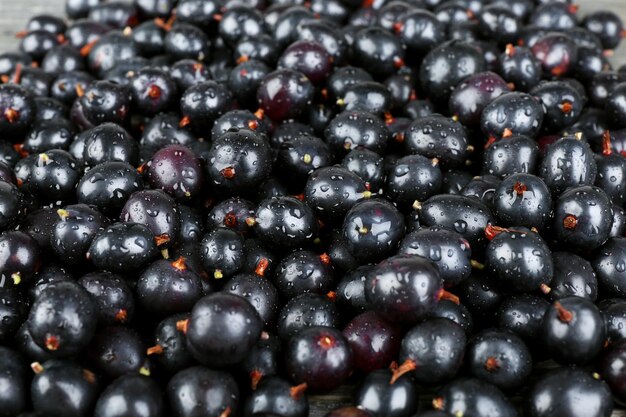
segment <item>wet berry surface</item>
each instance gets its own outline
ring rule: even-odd
[[[609,58],[626,33],[619,16],[604,10],[583,15],[570,0],[498,0],[136,0],[132,2],[67,0],[66,19],[44,14],[33,16],[17,35],[14,51],[0,54],[0,417],[609,417],[626,402],[626,69],[613,67]]]

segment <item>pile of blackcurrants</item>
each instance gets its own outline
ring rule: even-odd
[[[312,409],[308,395],[330,392],[343,385],[355,388],[351,404],[327,412],[326,417],[607,417],[626,396],[626,70],[612,70],[608,58],[626,32],[615,13],[601,11],[580,18],[568,0],[137,0],[133,3],[67,0],[68,21],[48,15],[34,16],[19,35],[19,51],[0,54],[0,417],[306,417]]]

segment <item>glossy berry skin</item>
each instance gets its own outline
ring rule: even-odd
[[[546,348],[554,360],[566,364],[583,364],[589,362],[595,358],[601,350],[606,336],[604,320],[598,308],[589,300],[578,297],[567,297],[555,302],[547,311],[543,319],[541,334]]]
[[[401,206],[409,206],[415,201],[422,201],[439,192],[443,181],[441,170],[437,159],[429,159],[420,155],[409,155],[398,159],[390,168],[387,177],[385,189],[385,194],[393,201]]]
[[[404,65],[405,52],[405,48],[401,41],[388,31],[377,27],[371,27],[360,30],[356,35],[354,43],[352,45],[352,58],[355,64],[362,68],[367,68],[370,73],[376,76],[383,77],[391,75],[400,67]]]
[[[484,6],[478,15],[478,24],[480,29],[484,36],[495,39],[498,43],[503,44],[513,42],[517,39],[518,33],[522,26],[519,20],[511,8],[505,5],[497,4],[493,4]]]
[[[297,27],[297,35],[298,39],[316,42],[323,46],[326,51],[332,58],[334,63],[344,64],[348,53],[346,43],[339,29],[330,22],[323,20],[309,19],[299,23]]]
[[[260,107],[269,118],[274,121],[279,121],[297,117],[304,112],[305,108],[312,102],[314,91],[312,83],[303,73],[290,69],[284,68],[273,71],[266,76],[261,83],[257,91],[257,100]]]
[[[276,268],[273,280],[281,295],[289,299],[306,292],[311,292],[319,294],[327,294],[334,286],[332,263],[326,254],[318,255],[309,251],[294,251],[280,262]]]
[[[462,327],[468,335],[472,334],[474,326],[472,315],[467,308],[463,304],[454,302],[454,301],[442,299],[435,307],[428,316],[430,318],[443,318],[452,321]]]
[[[51,248],[51,237],[56,223],[59,218],[55,208],[51,207],[47,207],[30,213],[19,223],[18,229],[26,233],[36,240],[37,244],[41,250],[45,251]]]
[[[416,366],[412,374],[418,384],[434,385],[439,384],[453,378],[461,367],[466,340],[465,331],[457,324],[448,319],[440,318],[429,318],[409,330],[402,340],[399,355],[400,364],[410,361]]]
[[[389,111],[392,106],[392,98],[389,90],[387,86],[377,82],[369,81],[365,81],[356,83],[347,87],[343,96],[339,98],[337,102],[343,110],[350,111],[364,111],[379,115]]]
[[[39,153],[55,149],[68,149],[75,133],[75,129],[71,123],[65,119],[41,120],[35,123],[25,139],[22,150],[31,153]]]
[[[287,373],[292,381],[299,383],[306,383],[309,389],[316,392],[323,392],[331,390],[341,385],[348,377],[352,369],[352,356],[349,344],[340,331],[329,327],[312,327],[302,331],[290,339],[286,347],[285,356],[285,362]]]
[[[326,167],[315,170],[309,177],[304,189],[305,199],[308,205],[312,207],[320,217],[333,221],[341,220],[350,209],[359,201],[368,196],[366,184],[360,177],[344,168],[336,166]]]
[[[446,171],[445,170],[444,175],[442,193],[447,194],[451,194],[456,195],[460,194],[461,190],[472,180],[472,176],[468,172],[458,169],[450,169]]]
[[[158,251],[157,246],[154,241],[154,235],[146,226],[136,223],[117,223],[110,226],[94,238],[86,255],[94,264],[98,268],[121,274],[139,270],[144,267],[158,256]]]
[[[464,163],[469,155],[468,147],[469,141],[464,126],[450,118],[446,118],[439,115],[433,115],[414,120],[406,131],[403,143],[407,153],[412,154],[419,154],[431,158],[437,158],[443,167],[456,167]]]
[[[610,234],[608,235],[611,237],[620,237],[626,235],[626,211],[620,206],[613,204],[612,208],[613,210],[613,220]]]
[[[249,417],[259,415],[280,415],[286,417],[304,417],[308,416],[309,410],[309,402],[306,393],[300,391],[300,386],[292,387],[289,382],[278,377],[271,377],[266,379],[262,379],[258,386],[246,401],[244,411],[244,415]]]
[[[459,234],[455,232],[435,226],[421,228],[406,235],[402,241],[398,252],[399,254],[418,255],[428,259],[437,265],[442,279],[446,287],[452,286],[468,278],[471,272],[471,251],[469,243]]]
[[[12,84],[4,84],[0,86],[0,112],[4,117],[0,118],[0,131],[9,137],[19,139],[22,135],[26,133],[35,116],[35,102],[30,92],[20,86]]]
[[[124,324],[131,322],[134,314],[135,304],[133,291],[126,281],[121,276],[106,272],[94,272],[86,274],[77,281],[90,294],[96,305],[98,317],[98,324],[103,325]]]
[[[280,149],[283,144],[287,144],[302,137],[311,137],[315,134],[315,130],[310,126],[304,123],[293,120],[285,120],[280,123],[276,123],[272,132],[270,142],[272,147]]]
[[[598,282],[602,290],[608,292],[609,294],[621,297],[626,293],[626,287],[623,283],[623,278],[626,268],[621,267],[626,264],[626,239],[622,237],[608,239],[596,252],[591,260],[591,264],[597,275]]]
[[[8,231],[0,234],[0,259],[2,260],[0,264],[0,287],[12,287],[14,286],[28,284],[32,281],[39,269],[42,261],[42,256],[41,251],[35,240],[29,235],[20,231]]]
[[[390,203],[381,199],[373,199],[359,202],[352,207],[345,216],[342,227],[342,236],[350,253],[358,259],[372,261],[383,259],[394,251],[398,246],[405,233],[405,226],[400,212]]]
[[[384,318],[394,322],[414,323],[422,318],[432,310],[440,299],[443,283],[436,265],[422,257],[414,255],[399,255],[387,259],[377,265],[373,270],[369,272],[365,283],[366,297],[372,309],[378,313]]]
[[[384,85],[388,90],[391,102],[391,107],[394,109],[401,109],[410,101],[413,96],[414,89],[413,91],[414,78],[407,74],[396,74],[388,78],[384,81]]]
[[[509,176],[502,181],[495,191],[493,199],[493,211],[499,225],[506,226],[522,226],[530,228],[535,227],[541,231],[546,227],[550,220],[552,208],[552,196],[548,188],[541,178],[528,174],[518,173]]]
[[[608,239],[612,223],[612,206],[610,200],[600,188],[593,186],[572,187],[562,193],[555,202],[554,207],[553,233],[556,239],[570,249],[585,252],[599,247]]]
[[[460,378],[451,382],[440,390],[435,398],[438,410],[445,411],[451,415],[455,415],[455,413],[461,413],[464,415],[480,417],[494,416],[505,417],[516,417],[518,414],[515,408],[498,388],[491,384],[474,378]]]
[[[48,287],[32,305],[27,322],[29,331],[37,345],[45,349],[56,357],[66,357],[74,355],[82,351],[90,341],[95,331],[97,320],[97,311],[88,293],[78,284],[71,282],[64,282]]]
[[[324,132],[326,142],[335,154],[343,155],[347,152],[358,147],[362,147],[380,154],[386,149],[390,134],[383,120],[372,113],[354,110],[356,111],[345,111],[340,113],[331,120]]]
[[[129,197],[120,213],[120,220],[126,223],[137,223],[146,226],[155,236],[159,236],[169,240],[164,245],[171,246],[178,235],[180,226],[178,209],[174,199],[163,191],[159,190],[142,190],[134,193]]]
[[[622,340],[610,345],[603,355],[599,367],[603,380],[610,388],[612,394],[618,401],[623,403],[626,398],[626,393],[624,385],[624,374],[625,376],[624,361],[626,358],[626,343]]]
[[[210,50],[211,42],[204,32],[196,26],[185,23],[181,23],[175,25],[166,35],[164,41],[164,49],[167,54],[178,60],[185,59],[194,59],[201,62],[206,61],[210,58]]]
[[[579,140],[573,137],[565,137],[549,145],[545,151],[542,161],[539,167],[538,174],[544,181],[555,196],[561,194],[566,188],[582,185],[592,185],[596,179],[597,171],[597,166],[592,152],[588,143]],[[563,160],[571,161],[571,163],[565,165],[559,162]]]
[[[540,296],[532,294],[518,294],[506,298],[497,309],[495,313],[497,326],[514,332],[523,339],[534,352],[537,344],[543,318],[550,305],[550,303]]]
[[[486,249],[485,256],[485,269],[492,280],[507,290],[517,292],[529,292],[539,289],[543,285],[549,284],[554,272],[554,268],[550,249],[538,233],[531,232],[523,228],[500,232],[491,240]]]
[[[437,19],[435,15],[427,10],[411,8],[399,16],[395,29],[396,33],[406,45],[409,50],[422,52],[426,52],[440,44],[445,40],[445,25]]]
[[[597,174],[594,184],[603,189],[612,202],[620,206],[626,201],[626,174],[626,160],[623,156],[611,152],[608,156],[604,154],[596,156]]]
[[[488,174],[504,178],[504,177],[518,173],[521,174],[534,174],[540,161],[539,149],[536,142],[527,136],[516,136],[518,135],[505,138],[490,145],[483,153],[483,164],[482,173]]]
[[[207,230],[211,231],[219,227],[226,227],[244,234],[250,230],[250,226],[246,223],[246,219],[250,218],[254,218],[254,211],[255,207],[252,202],[238,197],[234,197],[222,201],[216,204],[209,213],[206,222]]]
[[[515,86],[516,90],[527,91],[536,85],[541,81],[542,71],[541,63],[535,57],[530,49],[526,47],[515,47],[507,45],[506,51],[498,57],[497,66],[498,72],[507,82],[511,82]]]
[[[28,311],[28,300],[15,289],[4,287],[0,289],[0,340],[4,342],[13,339],[17,331],[24,320]]]
[[[265,138],[247,129],[228,131],[214,140],[208,154],[207,173],[209,182],[219,191],[230,194],[252,190],[260,185],[270,175],[272,161],[270,145]]]
[[[492,72],[481,72],[473,75],[464,80],[455,88],[450,97],[449,105],[450,113],[457,116],[459,121],[465,125],[475,126],[479,124],[482,110],[490,102],[502,94],[509,91],[507,84],[500,76]]]
[[[0,348],[0,381],[5,384],[7,388],[3,390],[0,396],[0,415],[7,417],[18,415],[22,412],[27,410],[29,393],[28,385],[30,378],[27,371],[27,364],[24,357],[16,351],[10,348],[4,346]]]
[[[540,100],[528,94],[519,92],[511,92],[503,94],[489,103],[482,111],[480,125],[482,130],[486,135],[498,138],[503,137],[506,128],[515,135],[525,135],[533,138],[539,131],[542,125],[545,111]],[[505,114],[503,119],[501,114]]]
[[[454,88],[464,79],[469,76],[482,71],[485,69],[485,62],[479,51],[469,44],[453,40],[439,45],[430,50],[424,58],[421,64],[419,75],[422,87],[429,98],[442,104],[447,103]]]
[[[149,357],[156,362],[158,369],[170,374],[175,373],[190,366],[194,363],[194,359],[188,351],[186,345],[185,335],[177,329],[176,323],[189,317],[187,313],[182,313],[173,315],[164,319],[158,323],[155,329],[154,341],[156,350],[154,353],[148,352]]]
[[[25,208],[23,195],[18,188],[18,187],[10,183],[4,181],[0,181],[0,228],[4,230],[12,223],[16,221],[24,212]]]
[[[307,328],[319,326],[338,328],[340,324],[340,319],[339,312],[333,301],[327,297],[316,294],[305,293],[295,297],[287,302],[280,312],[277,325],[277,334],[281,339],[286,340]]]
[[[205,176],[203,168],[199,158],[187,147],[179,145],[171,145],[156,152],[147,164],[147,177],[148,181],[153,188],[162,189],[177,200],[183,202],[201,194],[203,190]]]
[[[357,394],[356,403],[358,407],[374,416],[403,417],[412,416],[416,411],[418,407],[418,399],[415,393],[416,387],[410,376],[403,375],[392,383],[393,371],[386,369],[380,369],[372,372],[365,378]]]
[[[295,187],[300,187],[306,183],[309,178],[310,174],[319,169],[331,165],[332,161],[332,155],[328,146],[324,141],[319,138],[305,134],[284,141],[279,146],[276,164],[275,172],[280,173],[284,173],[289,172],[289,178],[284,179]]]
[[[288,46],[278,60],[278,68],[286,68],[300,72],[306,76],[313,84],[318,85],[327,79],[333,67],[331,57],[322,45],[313,41],[300,40]]]
[[[161,70],[145,68],[139,71],[132,77],[129,84],[129,88],[132,99],[132,103],[137,112],[142,115],[151,116],[170,109],[178,96],[177,86],[174,80],[167,74]]]
[[[247,299],[257,312],[265,325],[273,324],[278,313],[279,305],[279,293],[274,284],[262,276],[250,273],[241,273],[232,277],[223,287],[221,291],[240,296]]]
[[[206,66],[201,62],[191,59],[183,59],[172,64],[170,74],[177,86],[179,91],[183,92],[184,91],[196,84],[205,82],[210,80],[210,74]]]
[[[244,238],[237,232],[227,228],[217,228],[203,237],[200,247],[201,253],[201,257],[204,268],[213,278],[218,279],[225,277],[230,277],[241,270],[244,254]]]
[[[195,137],[189,130],[179,126],[180,122],[179,117],[176,113],[162,113],[153,117],[144,127],[140,141],[140,146],[156,151],[168,145],[177,145],[191,146],[196,142]]]
[[[94,413],[94,417],[127,417],[131,416],[154,417],[159,417],[163,415],[164,409],[162,394],[158,386],[154,380],[148,377],[137,374],[128,374],[120,377],[111,383],[102,393],[97,401]]]
[[[266,118],[258,118],[255,114],[248,110],[235,109],[225,113],[216,120],[211,131],[211,138],[216,139],[233,128],[242,129],[246,129],[254,131],[258,133],[268,134],[271,127],[270,121]]]
[[[465,357],[471,375],[493,384],[505,391],[511,391],[521,386],[528,378],[532,370],[532,358],[530,352],[521,338],[511,331],[492,328],[481,332],[473,336],[469,341]]]
[[[97,165],[85,173],[78,183],[76,191],[79,203],[87,204],[96,207],[103,213],[114,217],[118,215],[121,209],[130,195],[143,188],[143,182],[139,173],[130,165],[124,162],[110,161]]]
[[[180,110],[184,117],[183,121],[186,121],[193,130],[203,134],[211,129],[215,120],[232,108],[233,97],[232,92],[225,86],[214,81],[206,81],[192,86],[183,93],[180,100]]]
[[[341,165],[348,170],[359,176],[365,182],[365,186],[367,190],[373,193],[377,193],[382,189],[385,175],[384,171],[383,158],[378,154],[370,150],[363,148],[358,148],[349,152],[342,160]]]
[[[343,330],[343,334],[350,345],[352,351],[354,368],[364,373],[368,373],[377,369],[382,369],[390,365],[399,352],[402,333],[396,325],[388,322],[380,317],[375,313],[371,311],[367,311],[355,317],[347,324]]]
[[[85,355],[89,363],[96,367],[99,372],[109,378],[113,379],[127,373],[137,373],[147,360],[146,353],[146,347],[138,334],[134,329],[124,326],[116,326],[104,327],[97,332],[86,350]]]
[[[52,235],[52,249],[62,262],[71,265],[80,265],[86,262],[85,255],[94,237],[102,230],[109,225],[109,220],[97,210],[83,204],[73,205],[57,211],[59,218],[54,227]]]
[[[201,415],[220,415],[228,410],[236,414],[239,403],[239,388],[231,375],[225,372],[212,370],[201,366],[192,366],[177,373],[170,379],[166,391],[169,405],[174,416],[181,417],[187,417]]]
[[[219,22],[219,31],[220,35],[225,42],[230,45],[234,45],[241,39],[250,37],[254,38],[266,33],[268,29],[262,14],[254,7],[250,7],[247,5],[231,5],[226,11]]]
[[[587,29],[598,37],[600,40],[604,49],[612,49],[617,47],[623,37],[623,24],[620,18],[612,12],[608,11],[598,11],[587,14],[581,23],[583,27]]]
[[[139,276],[135,290],[138,303],[147,311],[154,315],[165,316],[177,313],[190,311],[196,301],[202,297],[203,291],[200,277],[186,266],[184,259],[179,259],[173,262],[162,259],[154,262],[144,269]]]
[[[549,74],[555,76],[562,76],[571,72],[577,59],[577,47],[573,40],[565,34],[553,33],[550,33],[540,38],[532,45],[531,49],[536,59],[541,63],[544,74]]]
[[[561,81],[547,81],[539,83],[528,93],[540,99],[546,110],[543,122],[543,128],[548,131],[552,132],[557,131],[573,124],[578,118],[582,112],[585,99],[572,85],[567,82]]]
[[[72,274],[68,273],[66,269],[53,263],[50,263],[42,268],[37,274],[36,279],[28,290],[28,294],[32,300],[38,298],[41,293],[50,286],[60,282],[74,281],[75,278]]]
[[[592,417],[609,417],[613,410],[613,401],[609,387],[604,381],[595,378],[589,373],[581,369],[563,367],[550,372],[537,381],[531,389],[526,400],[525,409],[528,417],[563,417],[576,414]]]
[[[328,93],[334,98],[340,98],[345,96],[346,91],[349,86],[362,82],[373,81],[372,76],[362,68],[349,66],[335,68],[327,81]]]
[[[94,374],[78,365],[71,362],[57,361],[47,361],[43,365],[36,363],[43,368],[38,368],[31,384],[31,396],[34,411],[50,416],[73,416],[77,417],[89,415],[97,399],[98,393],[98,385]]]
[[[92,167],[104,162],[111,161],[117,161],[124,162],[136,166],[139,159],[139,148],[137,143],[123,127],[113,123],[105,123],[91,129],[84,131],[75,138],[74,145],[79,140],[84,140],[84,145],[80,156],[85,165]],[[76,156],[78,160],[79,155]]]
[[[92,82],[85,90],[84,95],[79,99],[82,106],[83,112],[88,121],[94,125],[99,125],[106,122],[111,122],[123,125],[130,112],[131,98],[131,94],[127,88],[108,81],[104,80]]]
[[[253,272],[258,275],[266,276],[270,276],[279,260],[279,254],[277,254],[271,249],[264,244],[257,238],[251,238],[244,241],[245,253],[245,257],[243,264],[242,271],[247,272]]]
[[[598,292],[598,282],[593,268],[589,262],[580,256],[567,252],[553,252],[554,275],[550,285],[551,290],[549,295],[552,300],[556,300],[567,297],[574,296],[586,298],[592,301],[596,300]]]
[[[473,177],[467,184],[466,183],[460,191],[461,195],[475,198],[492,209],[494,202],[494,196],[496,189],[502,181],[498,178],[492,175],[484,175],[480,176]]]
[[[626,94],[626,82],[621,82],[615,86],[606,99],[604,106],[610,124],[617,128],[622,128],[626,127],[626,106],[624,102],[624,98]]]
[[[494,223],[494,217],[489,208],[480,202],[469,197],[447,194],[440,194],[430,198],[418,206],[417,213],[419,214],[420,224],[427,227],[434,226],[438,226],[459,233],[470,243],[470,247],[476,249],[480,248],[485,246],[487,242],[484,233],[484,228],[490,223]]]
[[[265,64],[271,65],[275,64],[281,51],[277,44],[272,37],[266,34],[262,34],[254,37],[246,37],[239,40],[233,49],[233,59],[238,63],[243,63],[253,61],[261,62]]]
[[[44,153],[36,154],[30,156],[20,161],[16,167],[16,174],[19,180],[23,181],[23,185],[24,189],[32,193],[39,198],[42,203],[47,203],[55,205],[59,205],[72,200],[74,195],[76,185],[79,181],[81,172],[76,161],[68,152],[58,149],[54,149]],[[22,167],[28,172],[20,171],[18,167]]]
[[[265,77],[272,71],[270,67],[263,62],[255,59],[251,59],[234,67],[231,71],[226,82],[228,87],[232,90],[236,98],[240,103],[244,103],[250,107],[257,106],[257,98],[256,96],[257,90]]]
[[[140,50],[143,56],[153,56],[161,54],[164,50],[164,43],[165,31],[153,21],[146,21],[133,28],[132,37]]]
[[[264,332],[250,352],[247,358],[239,365],[238,369],[243,376],[250,379],[251,388],[254,389],[263,378],[278,375],[280,366],[282,366],[282,353],[283,347],[279,338],[271,333]]]
[[[256,217],[254,230],[262,242],[270,247],[276,248],[280,250],[292,249],[303,246],[312,241],[317,233],[318,226],[314,216],[313,211],[308,205],[295,198],[286,196],[284,197],[274,197],[267,199],[261,201],[256,210]]]
[[[186,331],[187,347],[196,360],[213,367],[221,367],[235,364],[244,360],[250,350],[259,338],[263,326],[263,322],[252,305],[245,299],[236,295],[224,293],[216,293],[202,298],[195,304],[188,322]]]

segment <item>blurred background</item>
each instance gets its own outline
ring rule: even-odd
[[[16,49],[18,46],[18,40],[16,40],[14,34],[23,28],[30,17],[37,14],[48,13],[58,15],[64,15],[65,0],[0,0],[0,53]],[[610,10],[619,15],[626,23],[626,0],[580,0],[575,2],[580,7],[579,12],[579,16],[583,16],[587,13],[594,10]],[[616,68],[626,63],[626,40],[616,51],[611,61]]]

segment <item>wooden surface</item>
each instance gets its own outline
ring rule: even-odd
[[[30,16],[43,13],[49,13],[60,15],[64,14],[64,0],[0,0],[0,53],[17,49],[18,43],[14,36],[15,32],[23,28]],[[342,387],[334,393],[322,396],[315,396],[311,397],[312,408],[310,413],[311,417],[323,417],[327,411],[340,406],[349,404],[354,394],[354,388],[348,387]],[[580,0],[576,3],[581,7],[578,15],[582,16],[589,11],[607,9],[619,14],[626,22],[626,0]],[[610,60],[616,68],[626,63],[626,43],[625,41]],[[614,417],[626,417],[626,410],[614,412]],[[430,396],[426,393],[423,398],[426,407]]]

